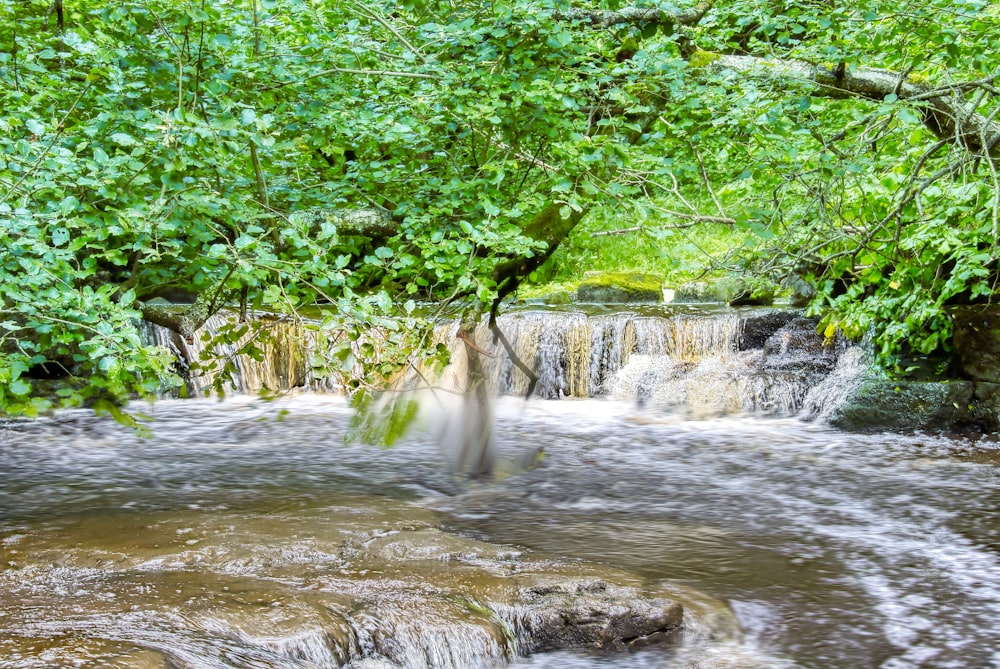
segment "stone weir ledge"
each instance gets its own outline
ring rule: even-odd
[[[465,669],[502,667],[535,653],[574,649],[608,653],[658,646],[681,649],[685,605],[696,611],[710,598],[677,586],[645,582],[636,575],[604,565],[543,557],[515,547],[488,543],[441,529],[432,510],[377,498],[342,499],[335,520],[327,507],[275,511],[265,522],[249,525],[240,511],[214,514],[192,532],[189,519],[165,517],[151,524],[147,515],[124,516],[111,534],[87,531],[88,539],[68,548],[56,534],[19,535],[16,566],[0,572],[0,636],[5,655],[55,666],[76,666],[84,648],[88,666],[123,666],[156,669],[233,669],[237,667],[270,667],[276,669]],[[49,611],[48,620],[38,619],[38,610]],[[127,547],[115,543],[128,536]]]

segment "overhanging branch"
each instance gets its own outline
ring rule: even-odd
[[[618,25],[644,25],[648,24],[665,25],[694,25],[699,22],[711,6],[712,2],[706,1],[684,11],[672,11],[656,8],[645,8],[629,7],[618,10],[592,10],[573,8],[555,12],[554,16],[557,20],[578,21],[589,25],[595,28],[606,28]]]
[[[317,226],[323,223],[329,223],[335,225],[338,235],[357,235],[380,239],[389,237],[398,232],[398,223],[385,209],[373,207],[359,209],[347,210],[314,209],[292,213],[289,217],[294,223],[304,223],[310,226]]]
[[[216,301],[210,290],[199,294],[194,303],[185,307],[170,304],[148,303],[141,303],[140,309],[144,320],[166,328],[175,332],[186,338],[192,338],[197,330],[202,327],[217,309]]]
[[[987,155],[993,160],[1000,158],[1000,122],[979,112],[959,95],[957,87],[933,87],[906,74],[878,68],[864,67],[842,70],[834,66],[816,65],[802,61],[723,54],[701,54],[702,67],[719,72],[726,72],[771,80],[809,82],[816,84],[816,94],[825,97],[857,97],[881,101],[894,94],[899,100],[908,100],[922,105],[925,126],[939,138],[953,140],[972,153]]]

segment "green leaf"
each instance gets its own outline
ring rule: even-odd
[[[66,228],[60,227],[52,230],[51,235],[53,246],[58,247],[62,246],[68,242],[70,238],[70,233]]]
[[[127,133],[119,132],[111,134],[111,140],[115,143],[121,146],[128,147],[134,146],[138,143],[136,139]]]
[[[8,384],[8,389],[10,393],[16,396],[26,396],[32,392],[32,386],[23,380],[17,379]]]

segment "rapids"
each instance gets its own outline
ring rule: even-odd
[[[495,410],[496,479],[471,481],[447,473],[464,446],[448,443],[432,411],[423,415],[421,427],[389,451],[345,441],[352,413],[331,379],[314,378],[307,362],[323,338],[305,324],[269,319],[259,361],[224,343],[213,349],[236,369],[227,401],[170,399],[132,408],[148,415],[146,437],[86,411],[65,411],[41,420],[0,422],[0,669],[115,667],[142,669],[520,667],[699,669],[952,669],[1000,667],[1000,453],[995,436],[852,434],[822,424],[854,390],[867,369],[863,349],[826,342],[794,312],[722,310],[697,307],[510,313],[500,323],[519,357],[539,375],[536,396],[525,402],[526,379],[503,354],[484,362],[498,400]],[[683,625],[629,633],[631,651],[529,652],[555,646],[537,640],[538,608],[567,589],[665,613],[683,605]],[[183,365],[197,360],[226,319],[213,316],[203,337],[187,341],[150,326],[149,341],[170,347]],[[463,351],[457,348],[443,378],[463,379]],[[291,388],[301,389],[269,402],[239,394]],[[213,379],[191,374],[190,391],[200,393]],[[496,347],[485,327],[476,336],[484,351]],[[454,341],[453,325],[442,324],[437,334],[444,343]]]
[[[0,667],[135,667],[139,668],[476,666],[670,668],[878,667],[886,669],[1000,666],[1000,521],[1000,454],[994,441],[920,435],[848,434],[792,418],[687,415],[615,399],[501,400],[497,409],[497,439],[502,457],[544,448],[538,467],[494,481],[465,484],[446,474],[430,436],[418,432],[390,451],[342,442],[350,412],[342,397],[299,395],[268,402],[252,399],[164,401],[136,407],[150,415],[148,439],[82,410],[38,421],[6,423],[0,430]],[[567,651],[512,658],[474,623],[478,608],[428,604],[445,582],[479,600],[494,582],[463,570],[466,561],[496,569],[543,569],[629,575],[635,586],[673,594],[685,607],[684,633],[671,645],[622,654]],[[374,635],[355,647],[337,645],[353,629]],[[363,611],[344,609],[359,592],[372,604]],[[401,560],[400,551],[429,551],[425,558]]]

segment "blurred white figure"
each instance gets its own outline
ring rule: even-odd
[[[459,337],[464,342],[453,350],[451,361],[444,373],[438,387],[433,390],[434,398],[428,402],[431,413],[432,429],[446,461],[455,473],[475,478],[491,475],[496,461],[493,431],[494,419],[492,407],[493,399],[481,359],[482,351],[467,339]]]

